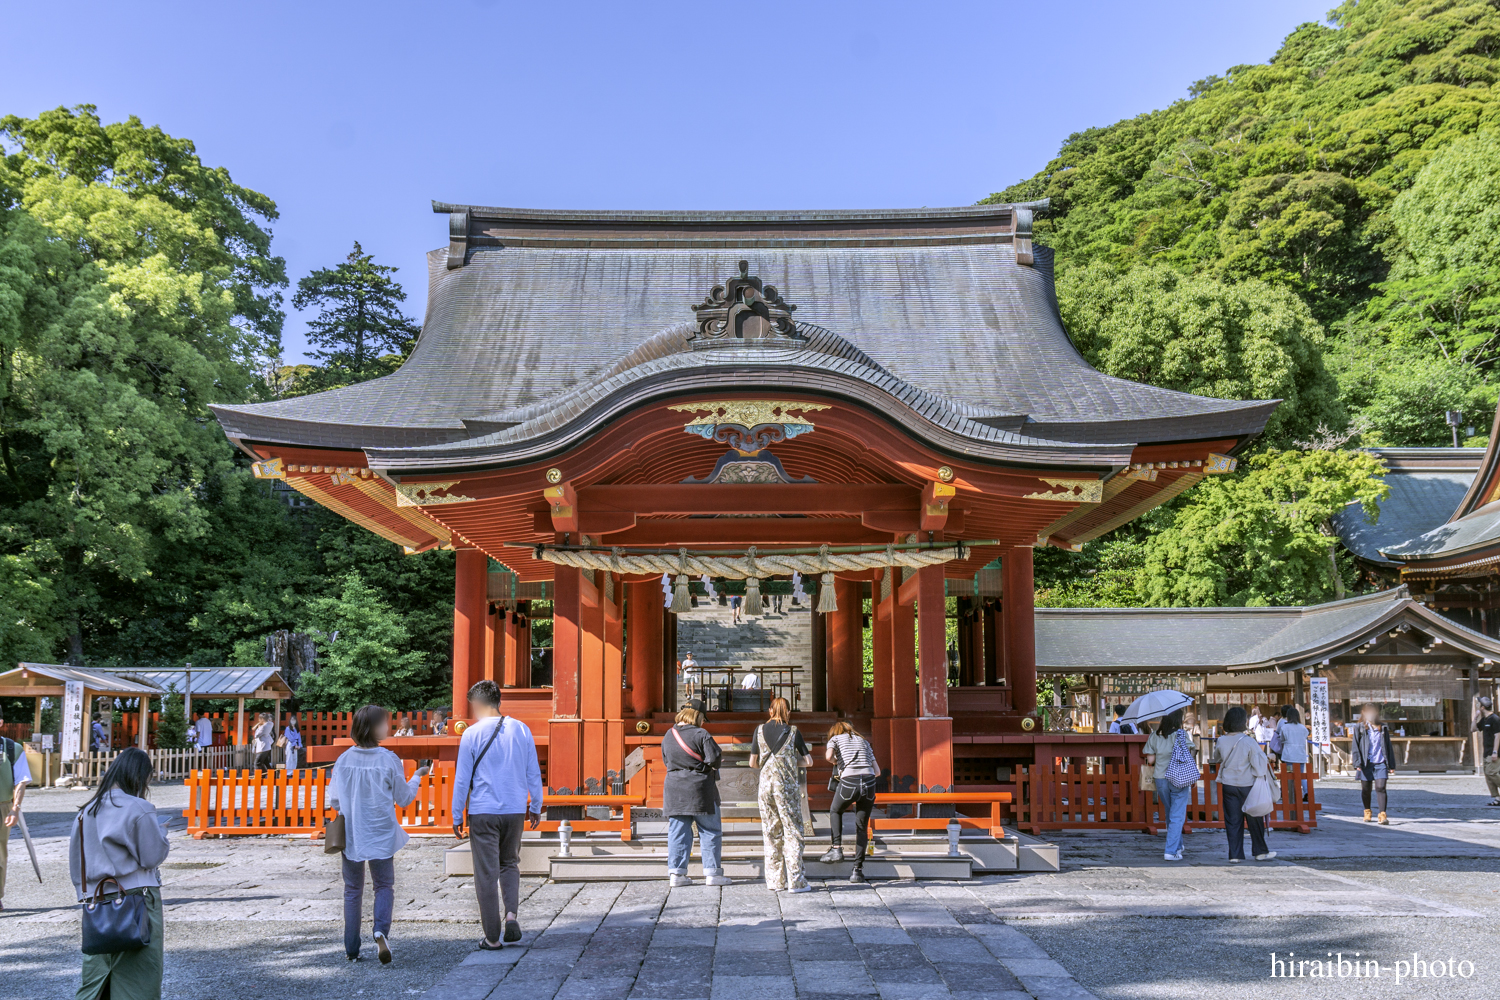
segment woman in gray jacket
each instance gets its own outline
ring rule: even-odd
[[[145,896],[150,929],[150,944],[136,951],[83,956],[82,982],[76,1000],[106,997],[110,1000],[160,1000],[163,974],[163,924],[158,866],[167,858],[169,846],[155,809],[145,798],[153,768],[148,754],[134,747],[122,751],[104,774],[98,790],[80,812],[70,840],[69,855],[71,878],[80,901],[92,897],[100,881],[112,877],[125,895]],[[116,895],[109,891],[104,898],[111,899]]]
[[[1269,849],[1266,843],[1264,818],[1244,813],[1243,807],[1256,779],[1264,778],[1271,783],[1268,758],[1254,737],[1246,732],[1247,720],[1245,710],[1238,705],[1227,709],[1223,722],[1224,734],[1216,741],[1214,755],[1219,762],[1217,779],[1220,784],[1220,792],[1229,852],[1229,863],[1234,864],[1244,861],[1244,830],[1249,827],[1253,855],[1257,861],[1266,861],[1276,857],[1276,852]]]

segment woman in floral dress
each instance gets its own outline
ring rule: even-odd
[[[811,890],[804,876],[802,853],[804,848],[799,768],[811,765],[811,755],[802,736],[790,722],[790,707],[785,698],[772,699],[769,720],[755,730],[750,766],[759,769],[758,803],[763,829],[765,858],[764,863],[767,887],[773,891],[807,892]]]

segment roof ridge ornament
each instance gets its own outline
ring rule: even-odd
[[[790,315],[797,307],[786,302],[775,287],[750,274],[748,261],[738,261],[740,274],[722,284],[715,285],[701,304],[691,306],[697,317],[694,333],[688,339],[693,348],[758,346],[763,347],[799,347],[807,344],[807,338],[799,333]]]

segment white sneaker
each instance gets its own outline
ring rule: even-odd
[[[1228,859],[1228,864],[1240,864],[1243,859],[1232,858]]]
[[[1277,857],[1277,851],[1270,851],[1266,853],[1254,856],[1257,861],[1267,861]]]
[[[812,891],[811,885],[805,882],[788,890],[792,893],[803,893]]]
[[[669,885],[673,887],[689,886],[693,884],[691,878],[684,874],[671,874],[669,877]]]
[[[705,877],[705,884],[711,886],[724,886],[733,884],[732,879],[725,875],[713,875]]]
[[[1180,852],[1175,854],[1164,854],[1164,860],[1169,861],[1178,861],[1182,860],[1183,856]]]

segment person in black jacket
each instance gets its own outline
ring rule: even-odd
[[[679,711],[671,728],[662,741],[662,759],[667,768],[663,786],[663,813],[668,819],[668,842],[669,882],[671,886],[692,885],[688,870],[695,824],[700,838],[703,871],[706,885],[727,885],[732,882],[723,872],[721,864],[721,833],[720,800],[717,787],[721,750],[711,735],[703,728],[706,718],[697,708],[687,707]]]
[[[1365,822],[1372,822],[1372,790],[1379,824],[1388,826],[1387,809],[1387,779],[1393,772],[1393,752],[1389,729],[1381,723],[1379,706],[1367,702],[1361,709],[1361,722],[1355,726],[1351,735],[1351,763],[1360,778]]]

